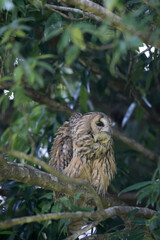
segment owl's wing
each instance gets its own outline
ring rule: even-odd
[[[67,167],[71,160],[73,155],[73,149],[72,138],[71,136],[69,122],[65,122],[59,129],[53,143],[53,146],[51,150],[51,159],[49,163],[50,165],[60,171],[62,171]]]
[[[58,170],[64,172],[64,168],[65,170],[73,158],[73,150],[72,131],[73,129],[76,124],[82,116],[83,115],[79,113],[75,113],[69,120],[69,122],[65,122],[59,129],[53,143],[53,146],[51,150],[51,159],[49,163],[52,166]]]

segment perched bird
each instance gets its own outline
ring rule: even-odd
[[[51,152],[51,156],[50,165],[59,171],[68,176],[72,178],[85,179],[89,181],[98,194],[103,195],[107,192],[108,186],[116,171],[116,166],[114,158],[113,147],[111,124],[111,121],[109,117],[103,113],[99,112],[91,112],[83,115],[79,113],[77,113],[70,118],[68,122],[66,122],[60,127],[54,140],[53,145]]]
[[[72,178],[85,179],[89,181],[95,190],[99,195],[104,195],[107,191],[108,186],[116,171],[116,166],[114,158],[112,137],[111,122],[110,118],[103,113],[99,112],[91,112],[84,115],[77,113],[70,118],[68,122],[66,122],[60,127],[54,140],[53,145],[51,152],[51,156],[50,165],[59,171],[68,176]],[[88,220],[84,218],[82,219],[72,220],[68,226],[68,234],[74,233],[78,230],[83,226],[87,224]],[[78,204],[82,207],[87,206],[87,203],[82,203]]]

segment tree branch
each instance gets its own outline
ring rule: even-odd
[[[144,146],[137,142],[133,139],[131,139],[127,137],[118,131],[119,130],[113,129],[113,133],[114,137],[118,139],[119,140],[120,140],[127,145],[138,152],[142,153],[143,155],[153,162],[156,163],[158,162],[159,156],[157,154],[146,148]]]
[[[0,170],[0,181],[7,180],[13,180],[19,182],[23,182],[27,184],[28,185],[32,185],[42,187],[42,188],[54,191],[59,192],[66,195],[71,197],[75,197],[80,191],[84,191],[82,192],[85,193],[80,196],[80,201],[83,202],[87,202],[91,207],[95,207],[95,202],[92,195],[86,190],[86,188],[81,187],[81,189],[78,189],[77,186],[68,184],[63,184],[59,182],[56,181],[54,176],[45,172],[39,170],[31,166],[26,164],[12,163],[8,163],[5,161],[6,166],[5,168],[1,167]],[[124,203],[120,200],[121,196],[118,198],[117,196],[113,196],[107,193],[101,200],[104,207],[105,208],[112,206],[119,205],[124,205]],[[4,190],[5,189],[0,189],[0,195],[4,196],[8,196],[8,191]],[[0,166],[1,164],[1,159],[0,161]]]
[[[20,224],[35,222],[40,222],[48,220],[56,220],[66,218],[70,218],[74,219],[81,218],[90,218],[97,221],[97,223],[104,220],[115,216],[120,216],[127,215],[132,211],[137,209],[137,213],[135,213],[135,216],[138,216],[146,218],[150,218],[156,215],[157,213],[156,211],[146,208],[135,207],[125,206],[116,206],[104,210],[104,211],[83,212],[78,211],[78,212],[71,213],[71,212],[58,213],[44,214],[40,215],[23,217],[4,221],[0,223],[0,229],[6,229],[17,225]]]
[[[43,104],[47,106],[52,109],[52,111],[58,112],[62,112],[68,116],[71,116],[74,112],[74,111],[64,104],[62,104],[49,97],[47,96],[49,95],[43,95],[37,91],[30,87],[26,86],[24,88],[24,93],[33,100],[41,104]],[[5,82],[0,82],[0,89],[5,89],[9,90],[14,86],[14,82],[12,81],[3,81]]]
[[[24,159],[37,165],[40,166],[48,172],[59,179],[60,180],[69,184],[73,184],[81,186],[87,188],[88,192],[92,195],[98,208],[99,209],[103,209],[103,206],[100,198],[96,192],[93,188],[88,181],[84,180],[69,178],[68,176],[64,175],[57,171],[53,168],[44,162],[37,158],[26,154],[18,151],[12,150],[7,150],[6,148],[2,147],[0,147],[0,151],[1,151],[8,154],[18,158]]]
[[[69,20],[75,20],[73,21],[77,20],[76,21],[88,19],[89,18],[96,21],[101,22],[103,21],[103,19],[99,17],[96,16],[96,15],[89,13],[85,11],[83,11],[79,9],[69,7],[57,6],[58,5],[45,4],[45,7],[53,11],[58,10],[58,13],[61,14],[63,14],[59,11],[70,12],[72,12],[77,13],[84,16],[82,17],[84,18],[78,19],[72,18]],[[66,16],[67,15],[63,16],[66,17]]]
[[[25,183],[29,185],[39,186],[45,189],[65,193],[66,195],[75,196],[75,192],[78,193],[74,187],[73,191],[71,188],[65,188],[67,187],[63,185],[56,181],[54,176],[45,172],[39,170],[33,167],[26,164],[13,163],[9,163],[8,161],[7,166],[5,169],[1,167],[0,172],[0,181],[5,180],[12,180]]]
[[[153,42],[154,41],[150,39],[152,35],[152,31],[148,30],[148,32],[144,33],[145,32],[138,31],[132,26],[130,26],[122,22],[122,18],[105,8],[89,0],[62,0],[60,1],[64,2],[68,4],[71,4],[82,9],[83,10],[93,14],[103,19],[103,20],[107,19],[110,21],[110,25],[114,27],[115,27],[123,32],[127,32],[139,37],[140,38],[147,44],[153,45],[157,48],[160,48],[160,41],[157,41],[157,43]]]
[[[47,95],[43,95],[41,94],[37,91],[32,88],[25,88],[25,94],[33,100],[39,103],[44,104],[48,107],[53,111],[58,112],[62,112],[67,115],[70,116],[74,114],[76,112],[67,106],[60,103],[59,103],[53,99],[49,98]],[[146,148],[141,144],[137,142],[133,139],[131,139],[127,137],[121,133],[116,130],[113,130],[113,136],[123,142],[131,148],[141,153],[150,160],[156,163],[158,162],[159,156],[155,153],[153,151],[149,150]],[[5,89],[9,89],[13,86],[13,82],[8,82],[4,81],[6,82],[0,82],[0,88]]]
[[[110,87],[111,87],[116,91],[120,92],[125,95],[125,96],[130,97],[130,95],[133,97],[134,101],[137,101],[139,105],[143,108],[147,115],[153,122],[159,126],[160,126],[160,117],[154,110],[154,109],[149,107],[144,100],[142,95],[139,90],[136,89],[131,82],[128,84],[126,84],[127,79],[125,76],[125,81],[118,77],[118,78],[115,79],[115,81],[111,80],[108,78],[107,77],[107,82]],[[102,77],[105,77],[104,74],[99,68],[98,64],[88,61],[85,60],[85,58],[80,58],[79,61],[83,66],[87,67],[89,66],[92,71],[93,72]],[[140,55],[141,55],[141,53],[137,55],[136,54],[135,58]],[[145,49],[144,53],[146,51]],[[97,98],[96,101],[97,103]],[[133,58],[134,60],[134,57]]]
[[[44,104],[53,110],[53,111],[58,112],[62,112],[69,116],[73,114],[74,112],[73,110],[68,107],[64,104],[59,103],[53,99],[52,99],[46,95],[43,95],[38,92],[32,88],[28,88],[28,87],[24,89],[25,94],[29,97],[35,101],[39,103]]]

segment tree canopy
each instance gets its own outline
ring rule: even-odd
[[[150,240],[160,239],[160,164],[159,160],[160,148],[160,23],[160,2],[156,0],[97,0],[93,1],[87,0],[0,0],[0,7],[0,152],[0,239],[8,240],[51,239],[76,239],[90,228],[97,227],[89,236],[82,239],[140,239]],[[114,149],[117,168],[117,173],[109,188],[107,197],[98,196],[87,182],[79,180],[73,180],[60,174],[48,165],[50,152],[53,140],[57,130],[70,116],[76,112],[87,113],[85,112],[103,112],[111,117],[113,124]],[[66,229],[70,219],[86,217],[90,219],[90,223],[84,230],[80,229],[74,236],[67,237]],[[92,207],[82,208],[77,206],[77,201],[81,199],[92,202]],[[57,200],[53,197],[52,190],[65,194]],[[77,185],[81,185],[82,191],[78,191]],[[55,178],[61,179],[58,183]]]

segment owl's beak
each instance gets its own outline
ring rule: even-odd
[[[107,133],[107,135],[111,136],[112,134],[112,129],[107,127],[105,128],[106,127],[102,128],[101,132]]]
[[[104,131],[104,128],[101,132],[95,135],[94,134],[94,138],[95,142],[100,141],[106,141],[108,139],[109,140],[111,136],[112,133],[111,132],[107,130],[108,131]]]

